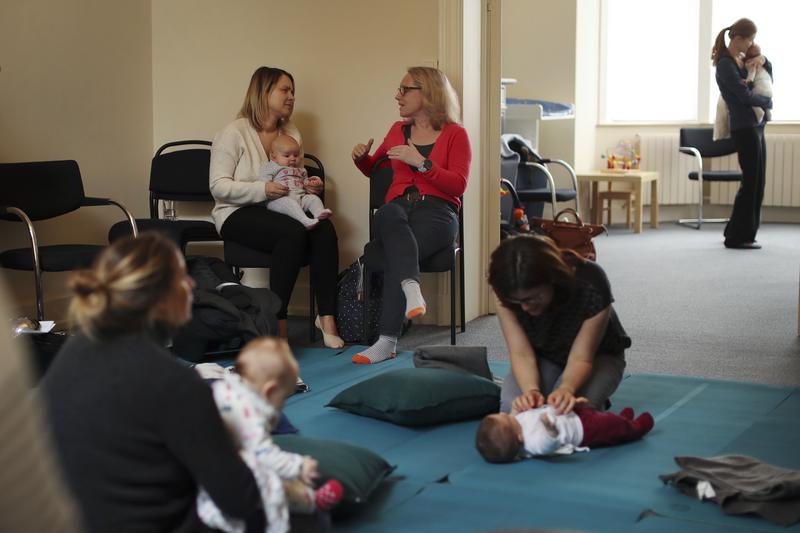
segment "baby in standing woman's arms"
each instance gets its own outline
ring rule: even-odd
[[[303,167],[300,147],[296,140],[287,135],[279,135],[272,143],[270,147],[269,161],[263,164],[259,173],[259,179],[266,182],[271,181],[280,183],[287,187],[289,191],[287,195],[277,199],[267,201],[267,208],[271,210],[291,217],[299,221],[308,229],[314,228],[320,221],[330,217],[333,212],[323,205],[322,201],[318,196],[306,192],[305,185],[309,178],[307,172]],[[311,213],[310,218],[305,212]]]

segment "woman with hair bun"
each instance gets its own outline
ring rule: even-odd
[[[143,234],[138,237],[119,240],[100,254],[91,269],[74,273],[69,284],[74,294],[69,311],[77,330],[60,351],[40,386],[48,409],[53,437],[67,480],[82,511],[88,531],[197,531],[203,528],[195,510],[198,485],[202,485],[223,512],[246,523],[246,531],[264,531],[265,521],[259,490],[249,468],[241,460],[225,430],[208,387],[196,373],[163,348],[171,332],[190,319],[193,281],[187,274],[183,258],[172,242],[157,234]]]
[[[729,129],[737,150],[739,163],[742,171],[742,181],[736,195],[732,213],[724,231],[724,244],[727,248],[748,249],[760,249],[760,245],[755,242],[760,223],[760,218],[765,186],[766,148],[764,129],[767,119],[766,113],[760,121],[753,110],[754,106],[767,110],[772,108],[772,98],[755,94],[745,81],[748,74],[747,67],[756,62],[762,65],[772,79],[772,64],[761,54],[745,63],[744,55],[753,44],[757,30],[755,23],[744,17],[720,31],[716,38],[711,55],[712,62],[716,69],[716,81],[722,97],[729,108]],[[729,45],[725,45],[726,32],[729,38]]]

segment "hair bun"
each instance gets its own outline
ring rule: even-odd
[[[78,296],[85,298],[104,290],[104,288],[101,282],[92,270],[81,270],[73,272],[70,282],[70,288]]]

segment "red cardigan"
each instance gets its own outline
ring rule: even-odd
[[[422,195],[433,195],[460,207],[460,197],[464,192],[467,185],[471,160],[471,146],[465,129],[460,124],[445,124],[435,143],[429,158],[433,162],[432,170],[422,173],[413,171],[408,164],[398,160],[389,160],[393,171],[393,180],[384,199],[386,203],[401,195],[407,187],[416,186]],[[389,148],[406,143],[402,128],[406,121],[399,121],[393,124],[383,141],[373,155],[366,155],[355,164],[368,178],[376,161],[385,156]]]

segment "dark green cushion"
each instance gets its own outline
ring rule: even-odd
[[[474,418],[499,411],[500,387],[487,379],[464,372],[433,368],[413,368],[389,371],[354,385],[336,395],[328,405],[356,414],[383,420],[406,426],[423,426]]]
[[[336,441],[286,434],[273,436],[273,442],[285,451],[311,456],[319,462],[320,480],[337,479],[344,487],[343,504],[356,504],[366,502],[372,492],[394,468],[381,457],[368,449]]]

